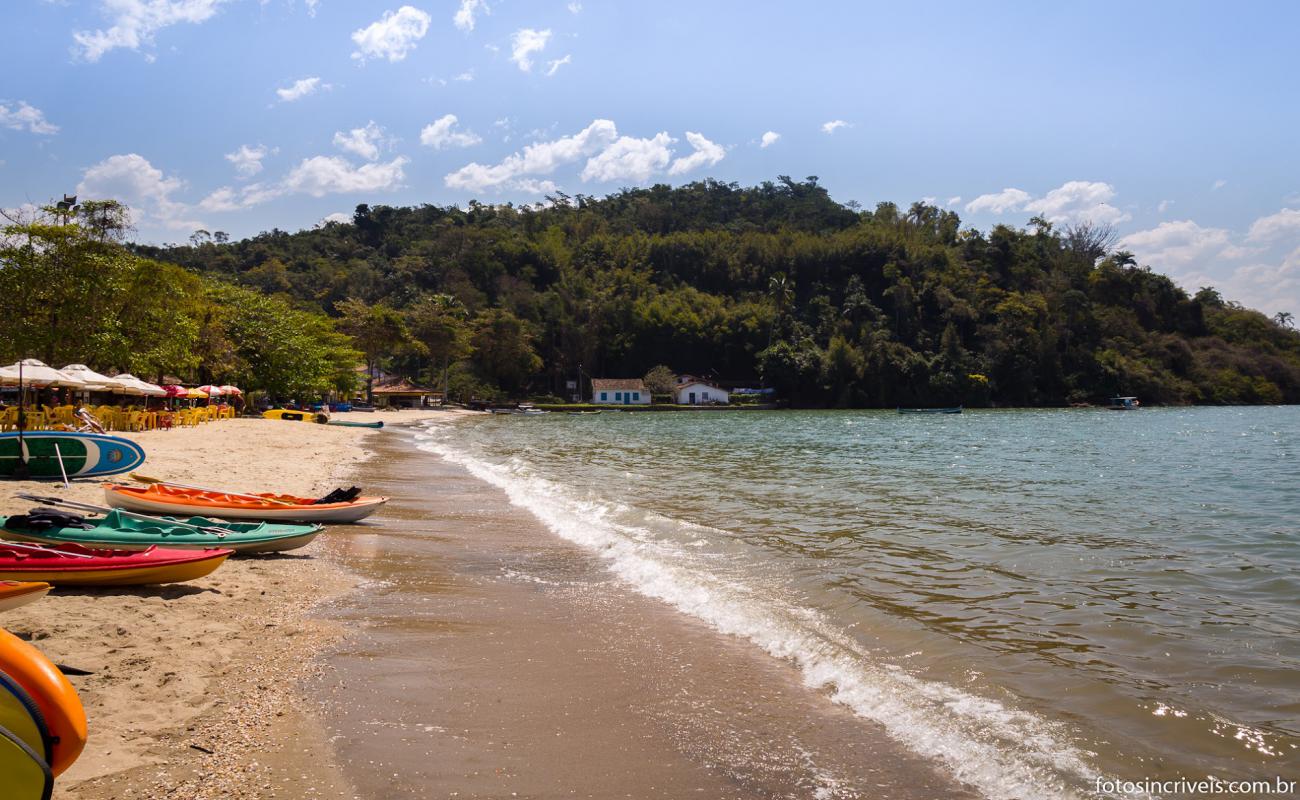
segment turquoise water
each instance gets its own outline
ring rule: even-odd
[[[947,417],[874,411],[563,415],[485,418],[427,429],[422,444],[499,486],[559,534],[589,548],[634,587],[799,666],[809,687],[879,722],[894,736],[994,797],[1092,796],[1095,778],[1300,776],[1300,407],[1268,408],[972,411]]]

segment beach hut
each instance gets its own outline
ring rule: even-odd
[[[593,394],[592,402],[599,404],[615,404],[619,405],[646,404],[651,403],[651,394],[641,378],[625,379],[605,379],[593,378],[591,382]]]
[[[729,392],[713,384],[699,380],[692,380],[685,383],[679,384],[674,391],[675,402],[684,405],[724,405],[729,404]]]

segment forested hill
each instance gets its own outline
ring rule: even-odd
[[[1274,319],[1229,302],[1208,288],[1191,297],[1168,278],[1115,247],[1113,232],[1088,225],[1061,228],[1035,218],[1026,228],[963,229],[956,213],[920,203],[904,210],[886,202],[869,211],[835,203],[813,177],[803,182],[782,178],[753,188],[715,182],[627,190],[602,199],[559,195],[543,208],[471,204],[469,208],[359,206],[351,222],[290,234],[278,230],[233,243],[199,232],[189,247],[139,248],[144,255],[226,277],[342,319],[369,360],[426,380],[448,379],[460,393],[559,394],[578,366],[597,377],[640,376],[654,366],[772,387],[797,405],[1055,405],[1129,393],[1155,403],[1300,403],[1300,337],[1285,314]]]

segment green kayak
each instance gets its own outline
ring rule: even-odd
[[[278,552],[302,547],[314,539],[321,530],[321,526],[262,523],[236,523],[197,517],[181,520],[171,517],[146,518],[113,510],[101,517],[86,517],[85,522],[94,528],[64,527],[36,528],[23,526],[21,518],[0,516],[0,538],[17,541],[51,544],[75,543],[88,546],[141,551],[151,546],[180,549],[226,548],[241,553]]]

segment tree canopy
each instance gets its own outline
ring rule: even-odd
[[[781,179],[750,187],[713,181],[625,190],[601,199],[559,194],[535,206],[469,204],[468,208],[358,206],[352,220],[292,234],[277,230],[226,244],[201,236],[188,246],[134,248],[137,255],[279,297],[300,310],[340,318],[362,307],[387,309],[403,317],[407,336],[386,338],[372,355],[392,370],[478,391],[562,395],[578,364],[595,377],[634,377],[663,362],[682,372],[776,388],[783,398],[797,405],[1040,405],[1101,400],[1112,394],[1135,394],[1152,403],[1300,403],[1300,337],[1287,317],[1270,318],[1204,290],[1190,296],[1166,276],[1114,249],[1114,233],[1103,226],[1059,225],[1037,218],[1024,229],[1001,225],[985,232],[963,226],[956,212],[921,203],[862,210],[835,202],[816,179]],[[432,298],[455,307],[455,316],[435,310]]]

